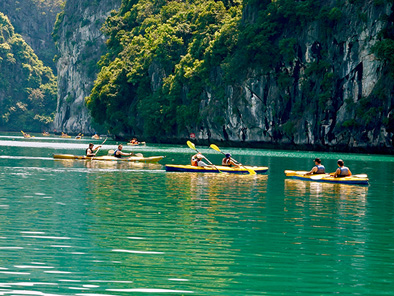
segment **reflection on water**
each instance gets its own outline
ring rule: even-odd
[[[370,174],[371,185],[367,187],[285,179],[282,172],[284,167],[302,167],[304,160],[274,150],[269,158],[270,151],[257,152],[245,149],[243,163],[270,164],[269,174],[256,176],[223,174],[166,173],[161,164],[52,160],[53,149],[61,148],[61,143],[54,143],[51,148],[30,149],[36,147],[0,146],[0,295],[132,295],[144,293],[148,295],[224,295],[228,296],[251,295],[392,295],[394,260],[394,250],[391,246],[394,232],[393,166],[371,156],[367,165],[363,160],[352,162],[352,169]],[[190,148],[166,145],[157,148],[149,147],[152,155],[159,155],[158,151],[167,151],[165,162],[181,163],[190,158]],[[65,148],[61,153],[78,154],[79,150],[69,151]]]
[[[365,199],[368,192],[368,186],[353,185],[343,184],[336,184],[320,182],[309,182],[300,180],[292,179],[285,179],[285,193],[291,195],[304,195],[307,193],[313,196],[318,197],[322,196],[328,197],[327,196],[334,198],[346,198],[351,199],[356,198],[361,199]]]
[[[74,167],[79,165],[77,164],[83,164],[85,168],[94,169],[101,169],[124,170],[128,169],[143,170],[158,170],[163,168],[162,164],[156,163],[130,162],[126,161],[109,161],[83,160],[61,159],[54,159],[55,162],[60,164],[65,167]]]

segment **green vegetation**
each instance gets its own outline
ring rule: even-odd
[[[0,121],[0,128],[12,130],[18,130],[23,129],[31,131],[40,131],[48,128],[49,124],[53,121],[56,107],[56,99],[57,87],[55,77],[49,67],[45,67],[32,50],[26,43],[19,34],[14,34],[14,29],[8,19],[4,14],[0,13]]]
[[[202,126],[206,116],[218,131],[227,121],[223,110],[227,109],[228,96],[226,86],[240,87],[239,83],[251,77],[275,77],[279,90],[276,103],[284,109],[272,111],[273,120],[281,124],[275,126],[275,134],[291,138],[293,133],[297,131],[305,114],[316,114],[316,131],[323,120],[318,119],[325,114],[334,114],[342,98],[337,90],[341,80],[332,59],[343,59],[345,40],[340,40],[339,25],[344,25],[349,10],[347,6],[353,5],[359,24],[365,26],[367,20],[363,8],[364,2],[357,0],[346,2],[337,1],[329,5],[313,0],[187,0],[170,1],[160,0],[123,0],[119,12],[113,12],[102,29],[108,37],[108,52],[99,62],[100,71],[91,94],[85,101],[95,121],[114,134],[138,134],[158,140],[176,135],[186,135]],[[359,120],[364,120],[369,126],[382,110],[377,100],[371,105],[374,95],[352,105],[353,113],[365,112],[354,120],[337,123],[341,127],[350,129],[360,125]],[[394,44],[388,38],[377,44],[374,50],[379,58],[386,60],[394,74]],[[317,41],[308,47],[308,59],[305,60],[305,44],[300,43],[298,36],[305,35],[305,29],[316,20]],[[329,51],[334,39],[337,43],[338,52]],[[375,5],[382,5],[382,1],[374,0]],[[244,103],[241,98],[235,104]],[[291,71],[298,68],[296,75]],[[209,99],[209,107],[204,103]]]
[[[255,23],[241,22],[243,6],[242,0],[225,1],[215,0],[177,1],[152,0],[123,0],[119,13],[113,12],[103,28],[109,39],[107,43],[109,51],[100,61],[101,70],[91,94],[86,100],[95,120],[114,133],[140,133],[158,138],[183,132],[187,133],[200,123],[201,115],[210,113],[200,110],[201,97],[208,91],[225,107],[226,100],[223,84],[241,80],[250,68],[263,72],[268,72],[282,60],[290,62],[294,60],[296,42],[294,38],[283,39],[279,44],[277,38],[283,29],[291,27],[296,31],[301,31],[304,25],[315,18],[317,8],[314,1],[310,0],[296,2],[291,0],[263,1],[246,1],[256,9],[257,19]]]
[[[60,12],[62,3],[66,0],[17,0],[19,1],[2,0],[0,3],[0,11],[8,17],[17,33],[22,35],[28,42],[44,65],[51,67],[54,72],[57,72],[53,58],[56,53],[56,49],[53,41],[50,35],[58,12]]]

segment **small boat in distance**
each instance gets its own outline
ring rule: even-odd
[[[62,132],[61,136],[59,137],[64,138],[71,138],[71,136],[67,135],[67,134]]]
[[[26,132],[21,131],[21,133],[22,133],[24,138],[30,138],[31,137],[30,134],[24,133]]]

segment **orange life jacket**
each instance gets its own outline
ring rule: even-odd
[[[198,166],[198,159],[193,157],[191,160],[191,165],[194,166]]]

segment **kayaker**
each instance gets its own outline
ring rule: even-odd
[[[98,149],[103,146],[100,145],[94,148],[94,144],[93,143],[89,143],[89,147],[86,150],[86,156],[89,157],[93,157],[97,154],[95,153],[94,152]]]
[[[131,139],[129,143],[132,145],[138,145],[141,143],[139,142],[138,142],[137,138],[133,138],[132,141]]]
[[[193,166],[195,166],[204,167],[209,165],[204,162],[201,160],[205,157],[200,153],[196,153],[198,154],[193,155],[191,159],[191,165]]]
[[[236,166],[240,166],[232,160],[231,155],[232,154],[227,153],[226,155],[225,153],[225,158],[222,159],[222,165],[225,166],[230,166],[228,167]]]
[[[336,178],[337,177],[342,177],[351,176],[352,174],[349,168],[344,166],[344,161],[340,159],[337,162],[338,166],[339,166],[337,170],[335,172],[333,176]]]
[[[315,166],[312,168],[310,172],[306,173],[306,175],[319,174],[325,174],[325,168],[321,163],[321,159],[319,158],[315,158],[314,163],[315,161]]]
[[[131,156],[135,154],[133,153],[126,153],[122,152],[123,146],[122,144],[119,144],[117,149],[114,152],[113,156],[118,157],[116,158],[121,158],[123,156]]]

